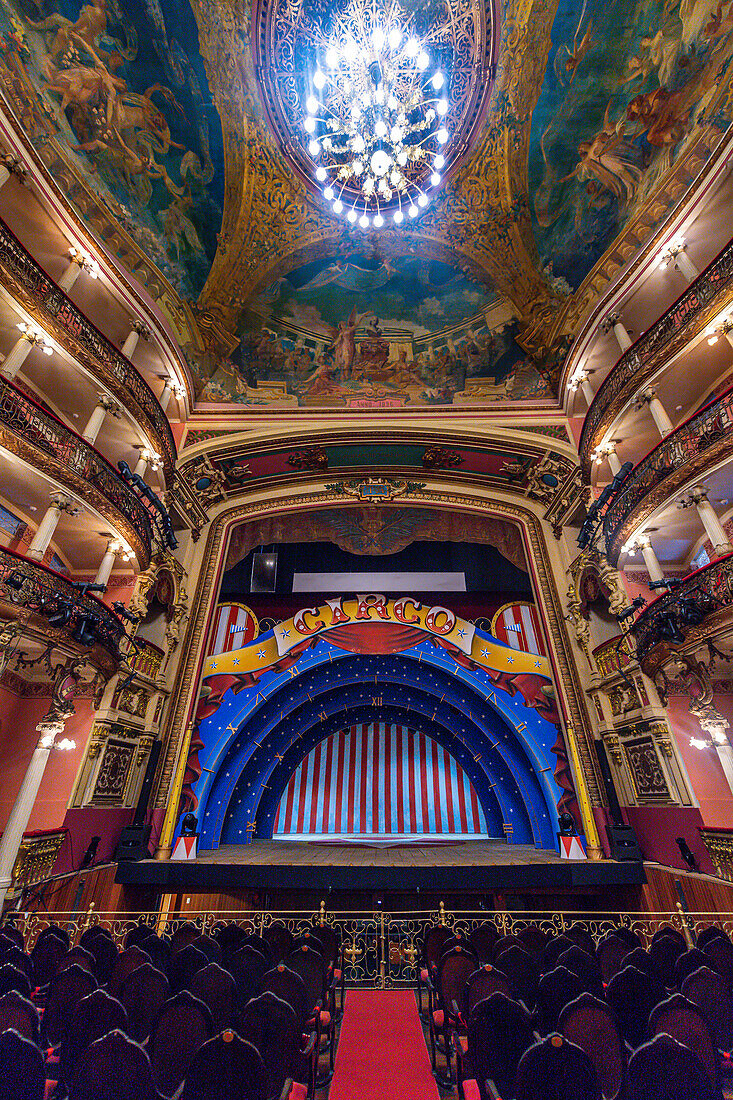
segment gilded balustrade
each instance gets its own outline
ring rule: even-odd
[[[152,533],[150,515],[140,499],[105,458],[57,417],[34,402],[12,383],[0,377],[0,441],[8,449],[94,507],[122,534],[137,555],[141,570],[145,569],[150,561]]]
[[[731,242],[685,291],[677,300],[619,359],[597,391],[584,420],[579,446],[584,481],[590,481],[592,457],[602,438],[624,406],[665,363],[671,359],[722,310],[733,301],[733,242]]]
[[[666,437],[634,467],[607,509],[603,521],[603,529],[609,563],[616,565],[622,547],[631,535],[654,510],[681,490],[688,482],[704,474],[733,455],[733,386],[711,401]]]
[[[93,595],[81,593],[68,579],[43,565],[6,549],[0,549],[0,603],[3,615],[52,637],[56,636],[78,641],[76,637],[83,624],[106,655],[102,662],[91,660],[111,671],[120,661],[120,643],[126,636],[122,623],[110,608]],[[50,616],[57,620],[52,627],[48,622]]]
[[[135,647],[131,647],[128,661],[130,668],[135,670],[138,674],[146,677],[154,681],[161,667],[164,654],[162,650],[152,643],[140,638],[135,638]]]
[[[644,672],[652,676],[669,657],[671,652],[697,639],[703,641],[706,634],[710,633],[711,617],[717,613],[729,611],[733,608],[733,553],[715,560],[683,579],[677,587],[654,600],[640,612],[631,628],[636,647],[637,659]],[[680,633],[675,642],[676,631]]]
[[[109,389],[136,418],[147,435],[152,450],[161,455],[166,475],[172,475],[176,460],[176,448],[169,422],[154,393],[134,366],[88,319],[44,272],[23,247],[4,222],[0,219],[0,282],[24,306],[41,328],[93,374],[106,384]]]

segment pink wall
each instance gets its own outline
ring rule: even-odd
[[[699,809],[676,806],[637,806],[623,808],[623,814],[635,832],[645,859],[676,868],[687,869],[676,843],[676,837],[684,837],[697,860],[701,870],[710,874],[717,874],[699,834],[703,821]]]
[[[730,827],[733,820],[733,798],[717,754],[713,747],[700,749],[690,745],[690,737],[708,739],[702,731],[695,717],[689,711],[689,700],[685,697],[670,697],[667,712],[681,756],[687,769],[696,797],[699,801],[703,825],[710,827]],[[729,721],[733,733],[733,697],[726,695],[715,695],[712,703]]]
[[[4,827],[39,736],[35,726],[48,711],[50,698],[19,697],[0,686],[0,759],[3,763],[3,782],[0,791],[0,820]],[[82,698],[75,701],[76,713],[67,720],[64,736],[76,741],[76,749],[67,751],[51,751],[34,809],[28,827],[28,831],[60,827],[63,823],[76,774],[85,749],[94,715],[91,699]]]
[[[93,836],[97,835],[101,837],[94,862],[106,862],[112,859],[123,827],[129,823],[134,815],[134,809],[120,808],[87,807],[69,809],[65,815],[64,824],[70,832],[63,844],[53,870],[54,875],[78,869],[81,861]]]

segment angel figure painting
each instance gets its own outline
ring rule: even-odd
[[[539,100],[533,114],[529,175],[536,239],[542,263],[551,277],[564,279],[573,290],[578,287],[615,237],[678,159],[697,142],[704,148],[716,147],[730,124],[733,45],[733,4],[728,0],[640,0],[634,5],[605,4],[600,0],[583,0],[582,4],[560,3],[552,29],[550,55]]]
[[[181,293],[195,298],[202,287],[215,253],[223,199],[223,161],[220,126],[208,92],[192,9],[166,0],[128,0],[123,7],[114,0],[94,0],[82,5],[76,0],[0,0],[0,67],[4,69],[4,86],[12,88],[27,131],[39,142],[51,137],[60,142],[73,168]]]
[[[517,325],[510,305],[498,298],[491,287],[474,281],[456,267],[411,255],[395,259],[355,254],[314,261],[256,292],[241,319],[239,347],[229,362],[221,365],[203,389],[202,400],[215,403],[270,403],[278,400],[301,406],[390,407],[484,403],[488,401],[547,398],[551,392],[515,339]]]

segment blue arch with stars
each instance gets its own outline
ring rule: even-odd
[[[399,655],[381,656],[347,654],[322,638],[289,671],[266,674],[255,687],[238,693],[227,691],[216,713],[203,720],[198,730],[204,747],[198,752],[202,772],[194,788],[197,798],[201,848],[214,848],[223,843],[244,843],[254,836],[271,836],[277,804],[292,771],[323,736],[358,721],[396,721],[434,737],[463,766],[474,785],[490,826],[501,835],[504,823],[513,825],[513,841],[545,848],[556,848],[557,801],[562,792],[553,779],[556,760],[551,751],[558,731],[533,708],[525,706],[522,697],[496,688],[483,670],[468,670],[456,665],[442,648],[423,644]]]

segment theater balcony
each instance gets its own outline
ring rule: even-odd
[[[4,317],[0,325],[7,333],[5,345],[25,339],[18,335],[18,315],[22,318],[20,323],[39,332],[51,341],[44,346],[56,349],[54,368],[42,355],[36,354],[24,372],[30,383],[41,392],[54,392],[57,402],[71,404],[76,384],[85,382],[92,394],[102,386],[129,415],[142,441],[150,451],[160,456],[167,477],[171,477],[176,458],[176,450],[172,431],[164,409],[151,388],[134,366],[45,273],[4,223],[0,220],[0,282],[2,286],[2,299],[11,317]],[[14,361],[7,365],[13,354],[12,349],[6,357],[5,374],[13,372]],[[59,362],[59,353],[70,363]],[[84,380],[73,377],[80,373],[85,376]],[[58,379],[60,386],[55,385],[57,375],[64,375]]]
[[[133,487],[127,484],[118,471],[88,442],[68,427],[53,413],[32,400],[13,383],[0,378],[0,445],[4,462],[4,494],[11,505],[18,505],[22,512],[37,511],[42,517],[46,509],[60,513],[48,519],[53,534],[62,513],[87,513],[81,530],[74,530],[74,539],[80,539],[80,548],[97,538],[95,527],[112,528],[108,534],[118,537],[136,555],[140,569],[146,568],[150,560],[153,541],[151,514]],[[49,495],[64,489],[69,495],[68,503],[49,506]]]
[[[675,654],[694,653],[709,642],[729,659],[733,634],[733,552],[714,561],[682,578],[675,578],[674,588],[653,600],[640,613],[630,629],[636,648],[637,659],[643,671],[652,679]]]
[[[122,655],[119,647],[126,651],[124,627],[117,615],[99,599],[92,594],[80,592],[68,578],[29,557],[0,548],[0,614],[6,649],[15,637],[21,638],[25,665],[29,664],[31,653],[46,651],[51,644],[77,654],[107,676],[117,669]]]

